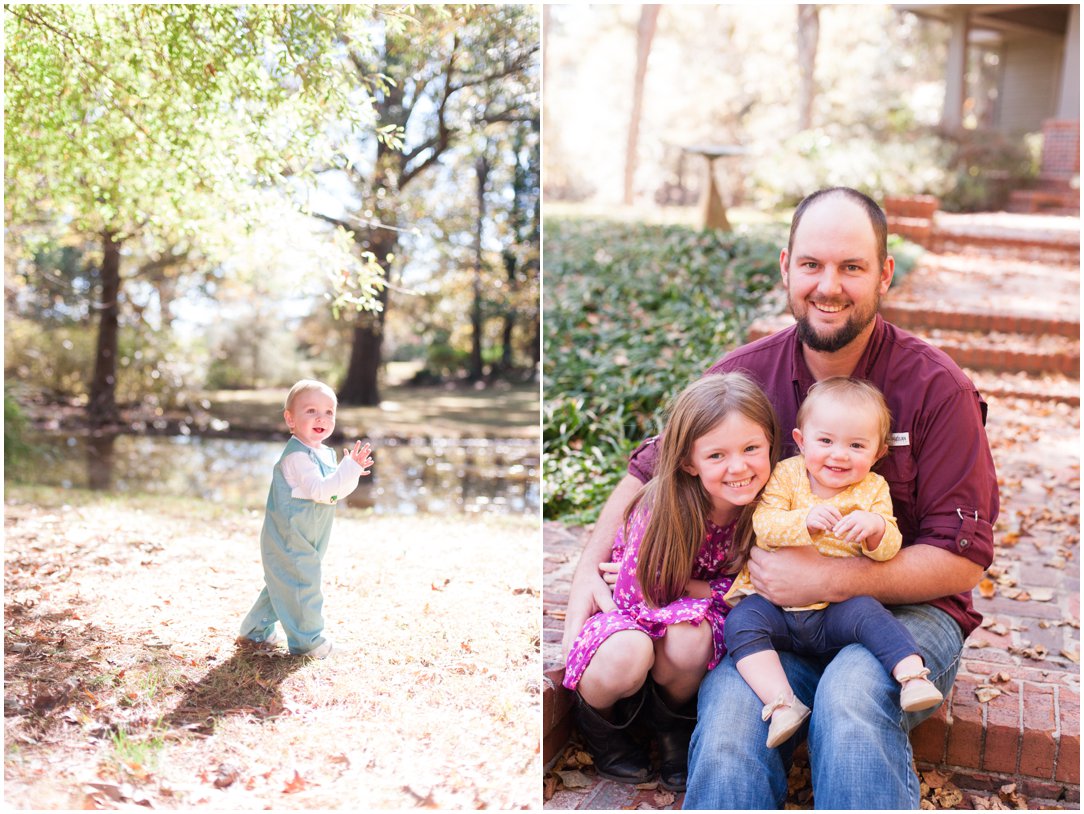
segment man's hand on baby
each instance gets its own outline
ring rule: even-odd
[[[355,461],[363,470],[362,475],[369,475],[369,469],[373,464],[373,460],[370,456],[371,451],[371,447],[369,443],[362,444],[359,439],[355,444],[353,448],[344,448],[344,456],[349,457]]]

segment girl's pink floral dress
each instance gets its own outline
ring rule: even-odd
[[[721,527],[709,522],[706,537],[694,564],[692,578],[710,582],[713,597],[700,599],[683,596],[663,608],[653,608],[646,604],[636,577],[636,571],[639,549],[649,515],[647,511],[639,511],[631,518],[627,544],[624,526],[618,533],[613,550],[612,561],[621,565],[614,591],[615,610],[596,614],[589,619],[570,649],[563,684],[566,688],[575,689],[584,671],[600,644],[613,634],[623,630],[639,630],[656,639],[665,635],[668,625],[686,622],[698,625],[706,619],[711,626],[714,644],[714,654],[708,665],[709,670],[715,667],[725,653],[723,632],[724,618],[730,607],[722,598],[733,583],[733,575],[722,575],[721,567],[731,544],[736,523]]]

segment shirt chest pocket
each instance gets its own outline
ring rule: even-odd
[[[911,526],[913,521],[913,510],[917,497],[917,466],[912,453],[912,448],[908,445],[902,446],[890,447],[889,453],[878,464],[874,469],[888,482],[894,511],[903,531],[904,525]]]

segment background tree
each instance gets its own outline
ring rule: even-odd
[[[537,111],[537,78],[538,24],[533,7],[514,5],[484,5],[476,6],[415,7],[416,24],[409,33],[383,22],[381,44],[373,58],[353,50],[349,56],[360,77],[388,76],[388,85],[374,96],[377,118],[405,134],[403,150],[391,150],[387,144],[364,138],[346,158],[344,172],[353,185],[358,206],[354,212],[320,213],[330,222],[350,228],[360,248],[382,265],[386,279],[395,284],[395,257],[405,230],[415,225],[403,220],[404,192],[432,171],[463,138],[488,124],[522,117],[521,106],[532,104]],[[356,316],[353,326],[350,360],[338,397],[345,404],[378,404],[380,399],[378,381],[389,299],[387,287],[379,290],[379,309]],[[510,101],[501,90],[510,84],[523,88],[529,98]]]
[[[252,229],[270,187],[288,174],[302,177],[330,154],[324,123],[330,119],[354,129],[373,126],[376,117],[365,95],[378,85],[376,78],[357,76],[349,87],[331,67],[345,37],[357,54],[367,50],[369,6],[238,6],[150,5],[133,6],[5,5],[5,214],[9,224],[22,224],[28,232],[59,231],[96,240],[99,285],[94,306],[98,319],[97,346],[87,414],[95,424],[115,421],[118,331],[123,290],[122,260],[138,235],[151,262],[163,267],[200,244],[208,223],[236,217],[236,230]],[[380,268],[363,265],[349,252],[339,252],[333,270],[371,280]]]
[[[815,72],[819,32],[819,7],[813,4],[799,4],[797,8],[797,25],[796,34],[799,75],[798,108],[798,130],[806,130],[812,126],[812,115],[816,91]]]
[[[639,22],[637,28],[637,55],[632,98],[632,102],[626,150],[624,180],[624,193],[623,200],[626,205],[633,204],[634,188],[641,114],[643,102],[644,86],[648,60],[660,10],[659,4],[643,4],[641,8]]]

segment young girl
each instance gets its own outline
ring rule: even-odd
[[[671,790],[684,791],[689,738],[695,722],[695,694],[705,673],[716,666],[724,653],[723,624],[728,606],[722,599],[752,542],[752,509],[778,458],[779,434],[775,413],[761,389],[745,375],[734,373],[705,377],[686,388],[675,400],[663,435],[655,475],[631,503],[614,545],[612,561],[621,564],[613,596],[617,609],[592,616],[572,645],[563,685],[576,691],[576,720],[600,775],[621,782],[640,783],[652,776],[646,752],[631,738],[630,727],[649,694],[650,719],[659,741],[662,785]]]
[[[265,585],[241,626],[239,643],[246,645],[273,645],[278,639],[274,623],[281,622],[291,654],[323,659],[332,651],[332,641],[323,635],[321,562],[329,540],[337,500],[351,494],[373,463],[370,445],[356,441],[352,448],[345,448],[342,460],[336,464],[335,452],[324,444],[334,431],[337,400],[334,391],[326,384],[312,380],[301,380],[292,387],[285,400],[283,417],[292,435],[274,468],[261,537],[261,548]]]
[[[888,452],[891,416],[882,394],[869,382],[837,376],[814,384],[800,407],[793,436],[803,454],[783,461],[774,471],[752,519],[759,547],[769,550],[783,546],[813,545],[824,556],[844,557],[865,556],[877,561],[889,560],[900,550],[902,538],[894,518],[888,484],[870,468]],[[831,655],[850,643],[862,643],[901,685],[900,704],[904,712],[925,709],[940,703],[943,697],[930,680],[913,635],[873,598],[864,595],[831,605],[823,602],[804,608],[779,608],[754,593],[745,567],[725,598],[735,606],[728,617],[725,641],[738,671],[764,704],[762,718],[770,723],[766,741],[769,748],[777,747],[795,733],[811,712],[793,693],[776,650],[783,649],[807,655]]]

